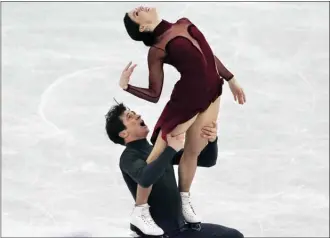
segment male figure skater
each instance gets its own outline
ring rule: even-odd
[[[186,223],[183,217],[182,210],[182,203],[191,201],[181,196],[176,181],[173,165],[178,165],[183,152],[182,148],[184,144],[182,135],[175,137],[167,136],[168,145],[163,153],[154,161],[148,164],[146,161],[152,149],[152,145],[148,142],[146,138],[149,132],[149,128],[144,122],[140,115],[128,109],[122,103],[113,106],[106,115],[106,131],[111,141],[126,147],[120,158],[120,167],[124,179],[135,201],[138,184],[144,188],[152,187],[151,193],[148,200],[141,204],[136,204],[131,221],[131,229],[143,237],[199,238],[217,237],[228,238],[240,238],[244,237],[240,232],[235,229],[213,224],[202,223],[198,226]],[[201,153],[198,159],[198,167],[211,167],[216,164],[218,151],[217,142],[217,131],[216,124],[215,123],[202,129],[201,134],[210,141],[209,143]],[[143,235],[157,233],[158,226],[164,231],[163,235],[157,236]]]

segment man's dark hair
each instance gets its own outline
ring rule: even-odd
[[[106,131],[108,136],[110,140],[117,144],[125,145],[125,143],[124,139],[119,136],[120,132],[126,129],[126,127],[123,123],[122,119],[120,117],[127,109],[125,105],[122,103],[112,106],[106,115]]]

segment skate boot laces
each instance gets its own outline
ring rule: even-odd
[[[149,210],[149,207],[144,207],[142,210],[142,212],[141,217],[144,222],[148,225],[150,225],[154,230],[157,226],[156,224],[152,218]]]

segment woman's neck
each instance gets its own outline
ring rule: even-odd
[[[150,29],[152,33],[156,27],[162,22],[162,19],[157,19],[154,23],[150,24]]]

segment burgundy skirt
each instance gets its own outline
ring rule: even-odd
[[[173,131],[177,126],[184,123],[188,121],[196,115],[205,111],[209,107],[211,103],[215,101],[222,93],[223,80],[219,80],[219,78],[209,85],[202,87],[187,83],[186,84],[187,80],[179,80],[174,87],[171,97],[161,114],[155,126],[150,140],[152,144],[155,144],[160,130],[162,133],[162,139],[167,142],[167,135]]]

